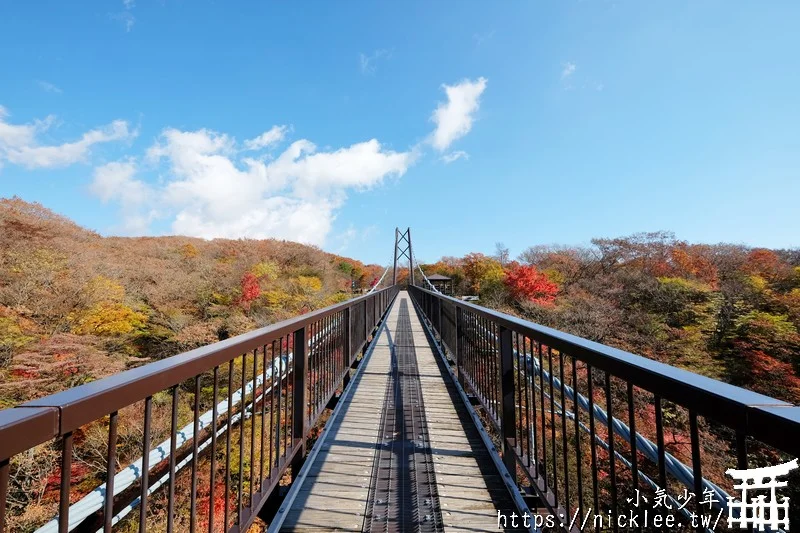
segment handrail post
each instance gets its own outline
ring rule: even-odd
[[[516,482],[516,462],[515,457],[516,437],[516,412],[514,398],[514,361],[512,331],[500,325],[499,329],[500,347],[500,379],[502,402],[501,427],[502,457],[505,466]]]
[[[348,370],[352,362],[352,349],[351,326],[351,307],[344,308],[344,334],[343,345],[344,357],[343,355],[344,363],[343,368]]]
[[[444,350],[444,335],[442,321],[442,302],[441,298],[437,297],[436,299],[437,317],[437,327],[439,335],[439,345],[443,352]]]
[[[461,306],[455,306],[456,316],[456,345],[455,349],[456,355],[456,368],[458,381],[462,388],[465,386],[463,366],[464,353],[465,349],[465,340],[463,322],[463,314]]]
[[[293,462],[292,474],[296,475],[306,451],[306,435],[308,430],[307,403],[307,358],[308,354],[306,348],[307,342],[306,327],[304,326],[293,333],[293,400],[292,404],[293,416],[292,431],[293,443],[300,441],[300,449]]]
[[[364,333],[364,342],[362,350],[362,354],[366,353],[368,343],[369,333],[369,327],[367,321],[367,302],[368,301],[364,300],[363,305],[363,311]]]

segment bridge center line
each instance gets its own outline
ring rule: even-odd
[[[378,446],[374,463],[363,531],[443,531],[442,519],[423,398],[407,300],[403,299],[399,303],[398,315],[394,340],[388,328],[391,358],[391,374],[386,386],[383,411],[379,427]]]

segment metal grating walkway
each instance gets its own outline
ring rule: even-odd
[[[293,499],[284,510],[281,531],[498,531],[497,510],[510,515],[514,507],[507,490],[440,361],[433,351],[407,292],[400,292],[372,351],[367,356],[364,367],[352,383],[353,391],[342,401],[338,416],[328,424],[323,442],[299,483]]]

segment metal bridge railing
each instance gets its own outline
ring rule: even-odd
[[[630,512],[632,503],[645,494],[651,508],[656,498],[663,498],[685,530],[691,514],[711,516],[711,522],[729,514],[728,495],[739,497],[723,470],[765,466],[800,457],[800,407],[623,351],[503,314],[419,287],[408,288],[454,368],[460,384],[482,408],[486,426],[497,434],[502,459],[509,472],[516,472],[518,485],[529,489],[535,500],[555,516],[566,517],[565,528],[577,530],[583,519],[606,513],[614,517]],[[685,490],[696,495],[688,504],[680,500]],[[697,531],[711,530],[698,520]],[[615,521],[607,529],[621,529]],[[717,501],[702,504],[703,498]]]
[[[58,481],[58,515],[36,531],[110,531],[112,526],[138,506],[138,530],[144,532],[153,513],[162,513],[168,531],[246,531],[291,465],[295,473],[304,454],[309,433],[338,389],[344,385],[358,354],[370,339],[399,290],[397,285],[264,328],[58,393],[0,412],[0,533],[7,531],[7,505],[15,474],[14,458],[46,446],[57,448],[60,458]],[[105,430],[104,483],[82,498],[85,487],[73,487],[74,459],[81,454],[91,426]],[[117,468],[121,411],[130,410],[142,423],[141,457],[126,468]],[[166,486],[165,508],[151,509],[148,503],[162,484]],[[167,440],[152,450],[150,442],[159,437],[158,422]],[[187,499],[185,513],[175,506],[179,498]],[[210,462],[201,473],[200,458],[206,454]],[[217,499],[223,501],[222,509],[216,508]],[[162,418],[154,416],[157,407]]]

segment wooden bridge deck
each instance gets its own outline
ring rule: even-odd
[[[514,509],[512,501],[440,359],[433,351],[416,311],[407,293],[401,292],[394,303],[373,350],[367,354],[361,370],[335,418],[329,421],[316,456],[310,456],[304,473],[286,505],[281,531],[367,531],[377,529],[376,518],[381,531],[429,530],[462,531],[498,531],[498,510],[509,516]],[[419,509],[420,504],[407,497],[405,503],[396,486],[391,491],[388,504],[378,499],[381,495],[375,484],[376,477],[387,476],[376,467],[381,448],[391,447],[384,435],[387,388],[398,375],[392,372],[392,361],[397,362],[397,352],[405,349],[415,353],[417,374],[421,387],[426,429],[422,431],[428,458],[432,458],[435,480],[434,517],[429,509]],[[389,506],[410,506],[415,524],[406,523],[390,508],[382,517],[375,502]],[[417,442],[411,442],[412,456],[419,455]],[[411,469],[421,476],[422,466],[412,464]]]

